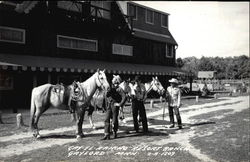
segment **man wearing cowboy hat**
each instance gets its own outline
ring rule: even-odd
[[[167,89],[166,97],[168,101],[168,106],[170,121],[171,124],[169,128],[174,128],[174,118],[173,109],[174,111],[176,116],[179,129],[182,129],[182,125],[181,118],[179,110],[181,98],[181,94],[180,90],[177,85],[178,85],[178,80],[174,78],[170,79],[172,80],[169,80],[171,87],[170,85]]]
[[[121,84],[121,79],[119,75],[113,75],[112,84],[110,91],[109,89],[106,95],[108,104],[107,108],[106,115],[104,123],[105,124],[104,129],[104,138],[103,136],[102,140],[109,140],[110,138],[110,119],[112,119],[114,135],[114,138],[117,138],[118,122],[118,120],[119,108],[124,105],[125,101],[126,101],[126,97],[125,93],[122,88],[119,87],[120,82]]]

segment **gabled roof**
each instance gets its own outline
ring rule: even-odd
[[[134,31],[134,36],[141,38],[143,38],[157,41],[170,43],[171,44],[178,45],[176,41],[170,32],[169,29],[165,29],[166,34],[162,34],[153,32],[140,29],[134,27],[132,30]],[[116,1],[116,2],[120,9],[122,13],[123,14],[128,15],[127,10],[128,12],[127,6],[128,8],[128,4],[131,4],[142,7],[143,8],[149,9],[155,12],[166,15],[170,15],[171,14],[167,13],[157,10],[156,9],[141,5],[137,3],[129,1]],[[127,23],[129,23],[128,21]]]

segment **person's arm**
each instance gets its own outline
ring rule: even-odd
[[[181,99],[181,93],[179,88],[178,92],[178,96],[177,107],[179,108],[180,107]]]
[[[117,90],[120,95],[121,95],[122,99],[120,103],[119,102],[117,106],[121,107],[125,104],[126,100],[126,95],[123,89],[122,88],[118,88],[118,90]]]
[[[143,90],[143,102],[145,102],[147,98],[147,94],[146,89],[144,85],[142,85],[142,90],[143,88],[142,92]]]

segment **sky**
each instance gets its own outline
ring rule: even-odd
[[[193,56],[199,58],[203,56],[208,57],[224,57],[245,55],[249,56],[249,2],[194,2],[188,1],[186,2],[182,1],[178,2],[170,1],[172,2],[156,1],[137,1],[135,2],[170,14],[169,19],[169,29],[178,44],[178,48],[176,52],[176,58],[180,57],[183,58]]]

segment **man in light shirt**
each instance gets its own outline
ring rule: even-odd
[[[178,80],[174,78],[168,81],[170,82],[171,86],[170,85],[167,89],[166,97],[168,101],[168,106],[170,121],[171,124],[169,128],[174,128],[175,124],[174,122],[174,118],[173,109],[174,111],[176,116],[179,129],[182,129],[182,125],[180,113],[179,111],[181,98],[181,94],[180,90],[177,85],[178,85]]]

